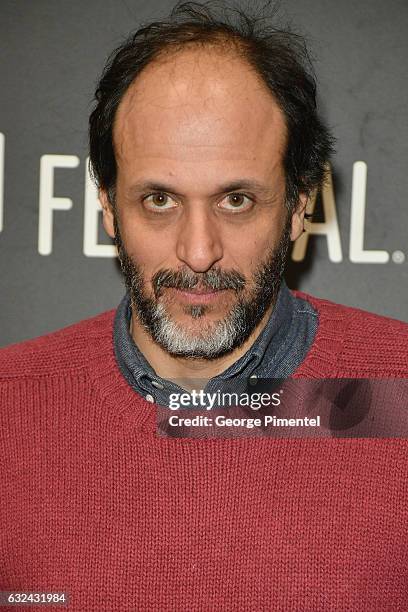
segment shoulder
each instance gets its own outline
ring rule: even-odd
[[[352,325],[354,329],[360,330],[364,334],[379,329],[383,332],[400,333],[406,337],[408,333],[408,323],[360,309],[333,302],[325,299],[315,297],[303,292],[293,290],[292,292],[295,296],[303,299],[313,306],[318,315],[326,320],[342,320]]]
[[[115,310],[113,309],[45,335],[8,346],[0,349],[0,380],[51,375],[79,369],[86,367],[88,360],[88,347],[99,338],[105,338],[111,334]]]
[[[347,306],[311,296],[299,291],[293,291],[294,295],[302,298],[310,303],[317,312],[319,323],[315,343],[323,356],[325,351],[328,359],[332,359],[338,374],[345,377],[349,376],[374,377],[408,377],[408,324],[402,321],[379,315],[360,309]]]

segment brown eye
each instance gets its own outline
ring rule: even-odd
[[[234,210],[238,211],[245,210],[249,209],[252,203],[252,199],[242,193],[231,193],[226,197],[224,202],[220,204],[221,209],[233,211]]]
[[[165,193],[158,192],[150,194],[143,198],[144,203],[147,208],[151,210],[159,210],[157,209],[166,210],[177,207],[177,205],[172,198]]]
[[[244,196],[241,194],[231,194],[230,199],[231,204],[234,206],[240,206],[243,204],[244,200]]]
[[[167,196],[164,194],[159,193],[157,194],[153,194],[152,197],[152,203],[157,206],[161,207],[165,205],[167,201]]]

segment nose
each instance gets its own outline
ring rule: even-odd
[[[217,220],[212,212],[206,206],[199,203],[194,203],[186,210],[185,210],[178,229],[177,244],[176,253],[179,260],[186,264],[189,268],[195,272],[205,272],[210,269],[213,265],[223,257],[223,251]]]

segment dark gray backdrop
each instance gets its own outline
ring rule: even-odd
[[[84,255],[84,235],[85,160],[87,153],[87,123],[95,83],[109,51],[119,44],[124,35],[143,21],[165,14],[172,5],[171,1],[113,0],[61,1],[47,0],[1,0],[0,134],[0,180],[4,172],[4,194],[0,186],[0,209],[4,214],[0,243],[1,305],[0,345],[31,338],[116,306],[124,290],[115,260],[110,257]],[[408,275],[407,246],[408,128],[407,111],[408,3],[404,0],[341,0],[287,0],[281,3],[281,17],[287,16],[310,41],[319,82],[321,108],[338,140],[333,170],[334,192],[342,255],[329,257],[327,236],[310,236],[304,260],[288,266],[289,285],[325,298],[408,321],[407,286]],[[71,209],[53,213],[52,253],[40,255],[38,235],[39,217],[40,160],[43,155],[77,156],[78,166],[54,170],[53,195],[72,199]],[[355,226],[352,258],[349,250],[353,164],[363,160],[368,169],[363,250],[381,250],[379,257],[389,261],[373,263],[377,254],[361,254],[362,224]],[[355,207],[356,217],[363,213],[361,192]],[[100,228],[99,243],[109,244]],[[356,179],[354,188],[361,191],[361,181]]]

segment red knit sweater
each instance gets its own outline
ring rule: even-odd
[[[84,612],[145,611],[193,612],[216,611],[353,611],[408,611],[408,518],[407,439],[286,439],[252,438],[199,440],[159,438],[155,430],[155,408],[132,390],[119,371],[114,358],[112,335],[113,310],[46,336],[0,350],[1,462],[1,525],[0,590],[66,592],[70,594],[69,610]],[[408,377],[408,325],[297,293],[312,303],[319,313],[318,333],[307,357],[296,372],[295,377]]]

